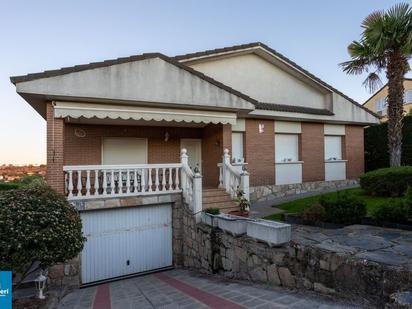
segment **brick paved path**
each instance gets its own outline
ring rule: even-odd
[[[174,270],[165,272],[127,279],[92,287],[76,290],[64,297],[57,309],[128,309],[137,308],[141,309],[152,308],[160,308],[164,309],[181,308],[189,309],[193,308],[226,308],[230,309],[245,308],[359,308],[361,307],[347,304],[310,293],[295,292],[280,288],[270,288],[260,285],[224,280],[216,276],[206,276],[184,270]]]

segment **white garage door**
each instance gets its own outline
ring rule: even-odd
[[[157,205],[159,206],[138,207],[119,209],[82,212],[83,234],[88,237],[81,255],[81,280],[83,284],[158,269],[172,265],[172,210],[170,205]]]

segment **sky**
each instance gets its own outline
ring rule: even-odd
[[[349,0],[341,1],[321,0],[301,1],[295,0],[214,1],[176,0],[172,1],[72,0],[48,1],[0,0],[0,164],[46,163],[46,124],[43,118],[15,92],[15,87],[10,82],[9,77],[69,66],[149,52],[161,52],[169,56],[259,41],[263,42],[349,96],[362,103],[371,95],[362,85],[365,76],[349,76],[342,72],[338,64],[348,59],[347,47],[350,42],[359,38],[361,31],[360,23],[373,10],[387,9],[399,1],[381,0]]]

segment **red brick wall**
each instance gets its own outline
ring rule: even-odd
[[[65,158],[64,163],[67,165],[80,165],[101,164],[101,145],[103,137],[135,137],[148,138],[148,163],[169,163],[180,162],[180,138],[202,138],[202,164],[203,168],[202,172],[204,185],[216,187],[218,184],[218,172],[217,163],[222,161],[223,151],[224,147],[231,149],[231,125],[208,125],[203,128],[147,127],[127,126],[82,125],[72,124],[66,124],[65,135]],[[75,136],[75,131],[76,127],[82,129],[86,132],[86,137],[80,138]],[[164,140],[166,131],[169,133],[169,139],[166,143]]]
[[[250,174],[250,186],[269,185],[275,183],[275,163],[274,134],[274,120],[268,120],[246,119],[245,124],[246,128],[245,137],[245,158],[248,165],[247,167]],[[258,128],[259,124],[264,124],[264,133],[259,133]]]
[[[345,125],[345,130],[346,136],[345,136],[344,159],[348,160],[346,170],[347,175],[345,176],[349,179],[355,179],[364,173],[364,130],[362,126]]]
[[[204,185],[210,187],[217,187],[218,185],[219,169],[218,171],[217,163],[222,162],[223,150],[227,147],[231,152],[231,125],[208,125],[202,129],[202,170],[203,178],[202,180]]]
[[[59,192],[64,194],[64,175],[63,171],[64,161],[64,149],[63,145],[65,128],[63,119],[54,119],[54,110],[52,104],[48,102],[47,107],[47,113],[46,117],[47,123],[47,168],[46,179],[49,186]]]
[[[323,181],[325,177],[324,152],[324,125],[317,123],[310,123],[302,122],[301,127],[302,127],[301,142],[300,148],[302,161],[304,161],[303,166],[303,173],[302,178],[303,182],[316,181]]]
[[[66,124],[65,137],[65,159],[64,161],[66,165],[78,165],[101,164],[101,146],[103,137],[127,137],[148,138],[148,163],[175,163],[180,162],[180,138],[201,138],[201,129],[197,128],[180,128],[125,126],[86,125]],[[86,133],[86,137],[80,138],[75,136],[75,128],[83,129]],[[169,138],[167,142],[165,140],[165,133],[169,132]]]

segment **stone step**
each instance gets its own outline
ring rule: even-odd
[[[203,203],[218,202],[231,202],[232,200],[232,198],[227,194],[223,195],[211,196],[203,196],[202,201]]]
[[[230,208],[239,209],[239,207],[237,203],[233,201],[226,201],[222,202],[215,202],[203,203],[203,209],[212,208],[216,208],[223,209]]]
[[[204,189],[202,192],[203,197],[217,196],[221,196],[228,195],[228,193],[224,190],[226,189]]]

